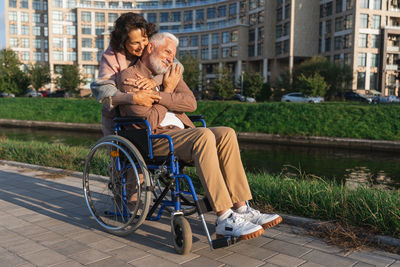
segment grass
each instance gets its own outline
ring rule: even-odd
[[[240,132],[253,132],[284,135],[319,136],[368,139],[379,140],[400,140],[400,105],[372,105],[357,103],[328,102],[322,104],[282,103],[278,102],[252,103],[243,103],[228,101],[223,102],[213,101],[199,101],[196,113],[205,115],[208,126],[229,126]],[[26,120],[53,121],[84,123],[101,123],[101,106],[92,99],[48,99],[26,98],[2,98],[0,102],[0,118]]]
[[[400,196],[399,191],[390,191],[360,187],[354,190],[332,181],[328,182],[314,177],[313,179],[305,175],[300,178],[294,178],[283,176],[275,176],[265,173],[248,173],[248,178],[255,203],[259,206],[271,207],[276,211],[312,218],[324,220],[331,220],[350,225],[364,227],[378,234],[382,234],[400,238]],[[89,149],[81,147],[74,147],[36,142],[28,142],[8,140],[3,138],[0,143],[0,159],[16,161],[77,171],[82,171]],[[193,177],[196,187],[200,186],[193,169],[189,169],[189,174]],[[102,160],[97,163],[99,170],[107,165]]]

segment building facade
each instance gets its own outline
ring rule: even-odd
[[[139,1],[83,0],[6,0],[5,12],[7,33],[6,38],[7,46],[17,52],[19,58],[23,63],[48,62],[52,72],[56,72],[64,64],[76,64],[83,70],[88,83],[97,76],[99,62],[102,53],[108,46],[110,32],[116,19],[123,13],[130,11],[142,14],[147,21],[155,23],[160,31],[168,31],[174,33],[180,40],[178,56],[191,55],[199,60],[201,69],[204,75],[204,84],[215,78],[218,67],[224,64],[232,71],[235,81],[239,81],[243,72],[248,70],[260,72],[266,81],[278,77],[282,71],[292,70],[294,66],[315,55],[322,55],[335,62],[349,65],[353,71],[353,82],[350,89],[366,92],[373,90],[380,91],[385,95],[398,94],[398,84],[397,80],[400,49],[400,0],[244,0],[143,0]]]

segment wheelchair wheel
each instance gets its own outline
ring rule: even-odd
[[[186,218],[183,216],[174,216],[172,223],[172,232],[171,230],[172,236],[173,244],[176,251],[180,254],[186,254],[190,252],[192,247],[192,233],[190,225]]]
[[[83,175],[83,186],[85,199],[91,214],[98,223],[107,231],[117,235],[126,235],[136,230],[143,222],[146,218],[149,209],[151,197],[151,193],[148,189],[150,186],[150,177],[145,163],[141,155],[134,145],[128,140],[120,136],[110,135],[101,139],[92,147],[86,160]]]

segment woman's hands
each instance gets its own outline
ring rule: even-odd
[[[164,92],[172,93],[175,89],[178,83],[182,77],[183,68],[182,67],[180,64],[172,64],[171,66],[164,75],[163,84],[164,88]]]
[[[132,94],[133,99],[134,103],[135,104],[147,107],[151,107],[154,103],[158,103],[158,102],[161,98],[157,93],[157,92],[150,90],[139,90],[137,89],[133,91],[127,93]]]
[[[127,78],[123,83],[126,85],[133,86],[141,90],[150,90],[157,86],[157,84],[154,80],[150,78],[146,78],[141,75],[142,74],[136,73],[136,78]]]

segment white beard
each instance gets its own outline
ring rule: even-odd
[[[161,65],[162,61],[158,59],[156,55],[155,54],[151,54],[153,55],[150,55],[149,60],[150,65],[153,71],[156,75],[163,74],[165,74],[169,67],[164,67]]]

